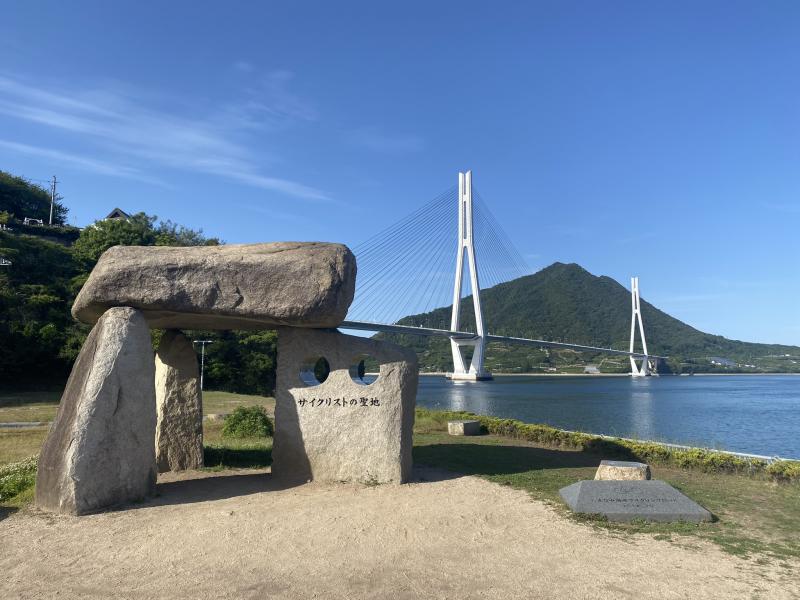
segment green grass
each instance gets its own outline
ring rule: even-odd
[[[47,422],[52,421],[55,416],[60,398],[61,390],[51,390],[49,391],[26,391],[4,392],[0,393],[0,423],[19,422]]]
[[[213,391],[205,391],[203,394],[203,411],[204,415],[213,414],[231,414],[238,406],[248,406],[259,405],[264,406],[267,411],[270,415],[274,414],[275,402],[274,398],[253,395],[237,394],[227,392]]]
[[[271,437],[243,438],[227,438],[222,435],[223,424],[205,422],[204,427],[204,463],[206,469],[215,470],[221,470],[227,468],[262,468],[270,465],[272,461],[271,454],[273,441]]]
[[[557,493],[560,488],[583,479],[592,479],[601,459],[619,457],[620,448],[611,444],[574,443],[580,440],[543,426],[527,426],[497,419],[494,427],[515,436],[491,434],[474,437],[452,437],[446,434],[446,421],[455,414],[421,410],[417,411],[414,444],[414,461],[418,463],[482,477],[499,484],[526,491],[534,498],[551,504],[563,515],[618,534],[644,533],[681,543],[690,543],[696,539],[709,540],[730,553],[747,556],[788,558],[800,556],[800,483],[788,483],[765,470],[742,470],[738,464],[707,464],[705,456],[689,455],[682,460],[646,448],[654,477],[668,482],[710,510],[718,520],[707,524],[613,524],[593,519],[578,519],[570,514]],[[205,459],[206,469],[259,468],[271,465],[272,438],[222,438],[223,423],[205,421],[204,426]],[[47,432],[46,427],[31,429],[0,430],[0,467],[38,454]],[[208,413],[229,413],[237,406],[264,405],[271,414],[274,410],[274,399],[206,391],[204,404]],[[33,500],[33,489],[23,486],[20,494],[0,502],[0,519]],[[34,403],[41,403],[42,396],[34,396]]]
[[[748,476],[740,473],[712,473],[665,464],[651,463],[654,478],[665,480],[711,511],[716,517],[716,522],[698,525],[685,523],[661,524],[640,522],[628,524],[609,523],[601,520],[581,518],[570,513],[558,494],[559,489],[581,480],[592,479],[601,460],[611,457],[598,453],[576,449],[553,447],[491,434],[474,437],[450,437],[444,430],[444,421],[437,421],[437,415],[422,413],[415,436],[414,463],[482,477],[499,484],[526,491],[534,498],[551,504],[559,513],[573,519],[620,534],[645,533],[683,543],[690,543],[692,539],[704,539],[715,543],[727,552],[744,556],[755,555],[781,558],[800,557],[800,485],[772,482],[766,474]]]
[[[20,391],[0,393],[0,423],[19,422],[51,422],[55,417],[63,389],[47,391]],[[213,414],[230,414],[237,406],[263,405],[269,414],[274,414],[275,398],[215,391],[204,391],[203,396],[203,409],[204,415]]]
[[[0,468],[4,465],[22,460],[33,455],[38,455],[44,442],[46,436],[49,429],[46,425],[42,427],[18,429],[0,429]]]

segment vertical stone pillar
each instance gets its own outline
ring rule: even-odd
[[[155,492],[156,468],[153,442],[156,422],[153,355],[148,327],[141,313],[133,308],[119,307],[107,310],[92,329],[75,363],[60,403],[56,418],[45,442],[39,458],[36,487],[36,504],[43,509],[70,514],[85,514],[123,503],[138,500]]]
[[[172,471],[201,468],[203,464],[203,441],[201,392],[199,384],[199,373],[196,354],[190,341],[179,330],[168,330],[162,338],[155,356],[155,387],[157,411],[157,424],[155,438],[156,457],[159,472]]]
[[[281,328],[278,335],[275,428],[272,472],[278,476],[299,480],[350,481],[369,483],[402,483],[410,478],[412,462],[412,435],[418,375],[415,352],[386,342],[345,335],[336,331],[292,328]],[[359,378],[359,362],[369,356],[380,365],[379,377],[368,386]],[[314,365],[321,356],[330,365],[330,373],[322,384],[312,378]]]

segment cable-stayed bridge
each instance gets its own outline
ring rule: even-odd
[[[486,328],[480,295],[481,290],[529,274],[525,261],[480,196],[472,188],[472,172],[459,173],[459,183],[401,220],[353,248],[358,264],[358,276],[354,301],[342,328],[387,333],[445,337],[450,339],[454,368],[447,376],[455,380],[487,380],[493,378],[484,366],[486,344],[492,342],[629,356],[632,376],[646,376],[654,372],[655,361],[666,358],[648,354],[640,307],[638,278],[631,279],[631,329],[629,350],[623,350],[557,341],[490,334]],[[452,304],[449,324],[436,328],[397,323],[410,315],[421,314]],[[461,301],[466,294],[472,297],[471,332],[462,327]],[[461,350],[468,345],[474,349],[468,365]],[[641,338],[642,352],[634,352],[637,329]]]

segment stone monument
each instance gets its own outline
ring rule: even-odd
[[[74,366],[56,417],[40,456],[35,499],[40,508],[71,514],[84,514],[147,497],[154,492],[157,471],[195,468],[202,465],[202,427],[196,357],[179,328],[226,329],[279,329],[276,423],[273,471],[288,478],[375,483],[404,482],[410,475],[417,369],[415,353],[384,342],[343,335],[333,330],[345,317],[354,295],[356,264],[350,249],[340,244],[287,242],[263,244],[181,248],[157,247],[112,247],[101,256],[71,309],[75,318],[94,326]],[[324,382],[309,379],[309,360],[324,357],[331,370]],[[363,381],[363,358],[369,356],[381,366],[376,382]],[[154,357],[148,328],[168,328]]]
[[[686,521],[696,523],[713,520],[711,513],[664,481],[654,480],[619,481],[586,480],[575,483],[560,490],[561,497],[573,511],[580,514],[606,516],[609,521],[626,522],[638,519],[655,522]]]
[[[278,332],[278,368],[277,372],[273,474],[300,480],[347,481],[370,483],[402,483],[410,477],[413,422],[418,374],[415,352],[385,342],[346,335],[333,331],[281,328]],[[367,356],[380,363],[380,371],[375,382],[366,383],[360,372]],[[312,368],[323,357],[329,366],[329,376],[319,383]]]

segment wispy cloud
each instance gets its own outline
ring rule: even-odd
[[[424,148],[424,140],[418,136],[405,134],[397,135],[392,135],[381,132],[375,129],[360,129],[353,132],[348,136],[348,140],[351,144],[368,149],[373,151],[385,153],[406,153],[419,151]]]
[[[264,173],[253,160],[253,152],[243,140],[249,130],[274,128],[292,121],[312,121],[318,116],[309,104],[290,92],[288,84],[293,75],[284,71],[276,71],[259,77],[247,93],[250,100],[227,106],[204,118],[187,118],[171,112],[149,108],[141,98],[106,88],[81,92],[73,90],[46,90],[6,76],[0,76],[0,114],[74,134],[78,141],[97,143],[104,159],[81,157],[60,150],[37,148],[19,143],[17,150],[64,161],[70,160],[74,166],[110,175],[132,178],[140,177],[149,165],[215,175],[250,186],[309,200],[330,200],[326,193],[312,186]],[[109,151],[120,159],[121,165],[115,165],[108,161]],[[6,146],[15,142],[6,140]]]
[[[74,154],[70,154],[47,148],[18,143],[6,140],[0,139],[0,147],[14,152],[46,158],[55,162],[104,175],[138,180],[159,185],[166,185],[163,181],[147,175],[136,169]]]

